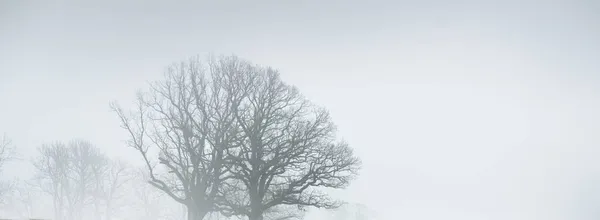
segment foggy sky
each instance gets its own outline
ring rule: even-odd
[[[145,88],[146,81],[160,79],[165,66],[198,54],[234,54],[258,64],[271,66],[280,70],[285,81],[295,85],[312,101],[329,109],[342,137],[346,139],[365,163],[360,177],[348,190],[339,193],[343,198],[366,204],[383,219],[410,219],[415,220],[454,219],[469,220],[598,219],[600,206],[600,84],[600,3],[592,1],[418,1],[379,2],[363,1],[233,1],[178,4],[154,1],[102,1],[98,3],[52,3],[44,1],[1,1],[0,6],[0,133],[6,132],[25,159],[33,157],[37,146],[50,141],[83,138],[95,143],[110,155],[139,163],[140,157],[122,143],[128,137],[119,127],[118,119],[108,106],[109,101],[116,100],[125,107],[132,103],[137,89]],[[7,167],[8,174],[28,179],[32,168],[25,162]]]

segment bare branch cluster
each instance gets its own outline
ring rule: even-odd
[[[128,166],[122,162],[110,160],[91,143],[83,140],[74,140],[67,143],[59,142],[43,145],[38,148],[39,156],[34,162],[37,172],[37,185],[52,197],[54,206],[55,219],[82,219],[86,209],[90,209],[96,218],[100,218],[103,212],[108,219],[117,206],[112,202],[119,197],[119,189],[127,180]]]
[[[12,148],[11,141],[6,135],[2,135],[4,136],[0,137],[0,171],[5,163],[14,157],[14,149]]]
[[[1,174],[3,168],[6,163],[7,162],[14,158],[14,149],[12,146],[11,140],[5,135],[3,135],[0,139],[0,172]],[[0,180],[0,202],[3,202],[5,195],[14,187],[11,183],[4,180]]]
[[[283,82],[278,72],[272,68],[257,66],[234,56],[210,57],[205,63],[196,57],[168,68],[163,81],[152,83],[148,92],[138,94],[136,109],[127,113],[115,104],[110,105],[121,119],[121,125],[130,135],[128,144],[139,152],[149,172],[149,183],[188,208],[188,219],[203,219],[208,213],[217,212],[230,216],[246,216],[252,220],[258,219],[282,207],[295,206],[300,212],[305,207],[334,208],[342,204],[323,193],[322,188],[345,188],[358,173],[360,162],[346,143],[336,138],[336,129],[327,110],[312,104],[294,87]]]

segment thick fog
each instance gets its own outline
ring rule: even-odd
[[[260,65],[270,66],[280,71],[285,82],[295,86],[311,101],[329,110],[338,130],[338,136],[346,141],[362,161],[360,173],[347,189],[331,191],[331,195],[350,203],[349,213],[358,204],[370,213],[367,219],[454,220],[560,220],[600,218],[600,84],[600,3],[592,1],[510,1],[241,1],[178,3],[151,1],[102,1],[98,3],[71,2],[7,1],[0,2],[0,132],[11,139],[20,160],[9,161],[2,170],[2,179],[24,181],[34,177],[33,161],[41,144],[81,139],[91,142],[112,158],[119,158],[137,166],[144,166],[140,154],[124,143],[129,137],[109,103],[116,100],[123,108],[134,108],[135,92],[147,87],[147,82],[161,79],[167,66],[197,55],[235,55]],[[52,218],[52,199],[37,207],[33,217]],[[329,211],[310,209],[303,219],[331,219]],[[169,206],[181,208],[172,201],[165,201]]]

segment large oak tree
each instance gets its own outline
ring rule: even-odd
[[[167,69],[164,80],[151,84],[149,91],[138,95],[137,108],[128,114],[116,105],[112,106],[121,120],[121,125],[130,135],[129,144],[140,153],[149,172],[149,183],[188,208],[188,220],[202,220],[209,212],[220,212],[226,215],[246,216],[252,220],[261,220],[266,215],[284,219],[298,215],[277,215],[278,210],[287,210],[291,207],[297,207],[297,212],[308,206],[327,208],[334,208],[342,204],[323,193],[322,188],[345,188],[358,173],[360,162],[347,144],[336,137],[336,130],[329,114],[325,109],[312,104],[294,87],[283,82],[278,72],[271,68],[258,66],[231,55],[217,58],[211,57],[205,63],[196,58],[172,66]]]

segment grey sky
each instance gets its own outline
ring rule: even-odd
[[[137,89],[145,87],[145,81],[158,79],[167,65],[206,52],[235,54],[259,64],[270,65],[282,71],[284,80],[299,87],[307,97],[330,110],[343,138],[351,144],[364,161],[363,175],[342,196],[368,205],[384,219],[480,219],[579,219],[594,218],[584,210],[600,209],[589,204],[600,200],[600,115],[600,2],[566,1],[470,1],[371,2],[335,1],[260,1],[182,4],[153,1],[102,1],[98,3],[53,3],[43,1],[1,1],[0,7],[0,131],[8,134],[25,157],[31,157],[36,147],[45,142],[81,138],[92,141],[112,155],[139,160],[135,152],[124,147],[121,141],[128,138],[118,126],[117,118],[108,108],[109,101],[116,100],[125,105],[131,102]],[[7,172],[26,178],[28,174],[21,169]]]

